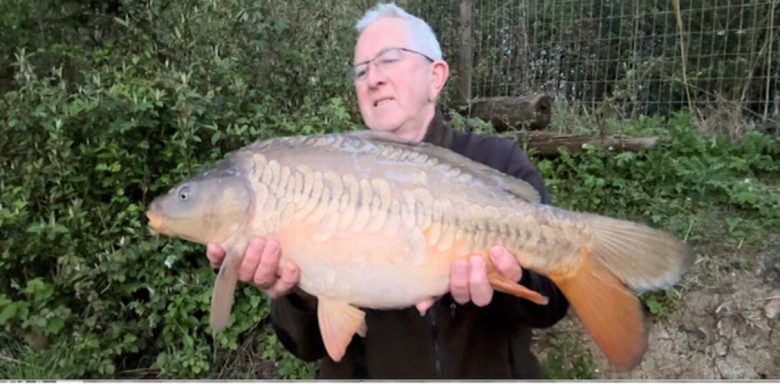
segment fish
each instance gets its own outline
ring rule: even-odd
[[[639,364],[648,346],[648,334],[645,313],[636,293],[666,288],[678,281],[694,260],[692,248],[678,238],[646,225],[585,212],[575,212],[540,203],[539,193],[526,182],[469,159],[446,148],[402,139],[392,134],[367,130],[319,135],[279,137],[256,142],[231,153],[209,169],[174,186],[167,194],[155,198],[147,210],[148,224],[154,232],[203,244],[218,243],[227,253],[216,277],[211,299],[210,326],[215,333],[224,330],[230,319],[241,260],[251,236],[276,237],[281,247],[280,270],[288,263],[296,263],[300,272],[299,288],[317,298],[318,323],[327,353],[335,362],[341,359],[354,335],[367,336],[364,308],[379,309],[404,308],[448,292],[451,264],[475,254],[484,258],[491,287],[544,306],[550,299],[501,275],[487,254],[493,245],[505,246],[524,268],[549,277],[560,288],[596,345],[616,369],[629,370]]]

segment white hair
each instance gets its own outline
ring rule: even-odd
[[[393,3],[387,3],[383,4],[379,4],[365,13],[355,26],[359,35],[370,25],[379,20],[386,18],[399,18],[405,21],[408,25],[410,44],[410,48],[426,55],[432,59],[437,60],[442,59],[442,53],[440,45],[435,34],[429,25],[421,19],[407,12]]]

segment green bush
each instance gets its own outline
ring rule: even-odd
[[[719,210],[730,213],[726,219],[727,235],[737,239],[757,240],[770,229],[780,224],[780,196],[777,176],[780,169],[780,140],[776,137],[751,131],[741,139],[734,141],[723,135],[704,136],[696,133],[692,113],[679,112],[666,119],[645,117],[630,121],[633,125],[627,131],[658,134],[662,139],[654,148],[637,152],[616,152],[589,148],[577,153],[562,152],[555,160],[536,157],[536,162],[557,204],[571,209],[594,212],[641,221],[669,230],[682,237],[694,240],[706,235],[713,236],[713,228],[704,218],[697,215]]]
[[[0,103],[0,233],[0,327],[10,347],[0,347],[2,355],[21,353],[33,361],[39,352],[28,349],[26,335],[40,335],[49,352],[64,351],[47,371],[37,367],[33,374],[52,378],[129,377],[152,374],[158,377],[208,377],[221,348],[236,349],[243,333],[268,316],[267,303],[257,291],[249,286],[239,291],[234,319],[226,331],[212,338],[206,322],[214,275],[201,246],[155,238],[143,223],[143,212],[150,199],[231,151],[258,139],[281,135],[329,132],[355,128],[351,86],[343,75],[351,53],[353,18],[299,13],[311,4],[166,3],[137,1],[108,2],[106,7],[96,7],[93,2],[73,2],[48,10],[45,2],[3,2],[2,28],[15,31],[21,45],[12,46],[4,32],[0,74],[7,73]],[[29,377],[28,365],[0,362],[0,377]],[[329,36],[319,36],[323,22],[332,23]],[[313,25],[293,30],[293,23],[308,25],[306,17],[316,19]],[[41,37],[32,32],[38,27],[53,32]],[[299,41],[317,36],[309,45]]]

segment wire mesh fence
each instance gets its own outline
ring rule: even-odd
[[[665,113],[682,108],[736,108],[746,115],[765,120],[777,120],[780,112],[780,0],[641,0],[428,0],[406,2],[407,8],[429,22],[438,34],[455,80],[470,73],[471,98],[518,95],[534,91],[541,91],[577,104],[592,111],[609,110],[626,115]],[[472,49],[472,63],[466,72],[467,62],[457,60],[463,49]],[[463,35],[464,22],[470,23],[471,31],[467,39]],[[470,9],[471,17],[463,16],[461,10],[464,6]]]

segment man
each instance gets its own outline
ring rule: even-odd
[[[502,274],[550,298],[549,304],[545,306],[494,291],[488,282],[485,262],[479,255],[454,263],[450,276],[450,293],[440,298],[430,298],[411,308],[395,310],[366,310],[367,336],[353,338],[343,359],[337,364],[326,355],[317,324],[316,299],[295,288],[301,273],[295,265],[288,263],[282,271],[277,271],[281,251],[275,239],[255,238],[250,242],[240,268],[239,279],[252,283],[272,298],[272,321],[280,341],[296,356],[309,361],[321,359],[320,378],[539,378],[542,374],[538,361],[530,352],[531,334],[530,327],[549,327],[564,316],[568,308],[568,302],[549,279],[522,268],[508,250],[499,246],[490,249],[490,258]],[[383,4],[371,9],[357,24],[359,37],[354,52],[354,83],[362,117],[368,129],[390,132],[404,138],[442,146],[529,182],[541,193],[543,203],[549,203],[549,198],[539,174],[519,148],[510,141],[455,132],[444,123],[436,107],[436,101],[447,80],[449,71],[434,33],[424,21],[407,13],[393,4]],[[212,266],[219,267],[225,252],[215,244],[209,244],[207,254]]]

